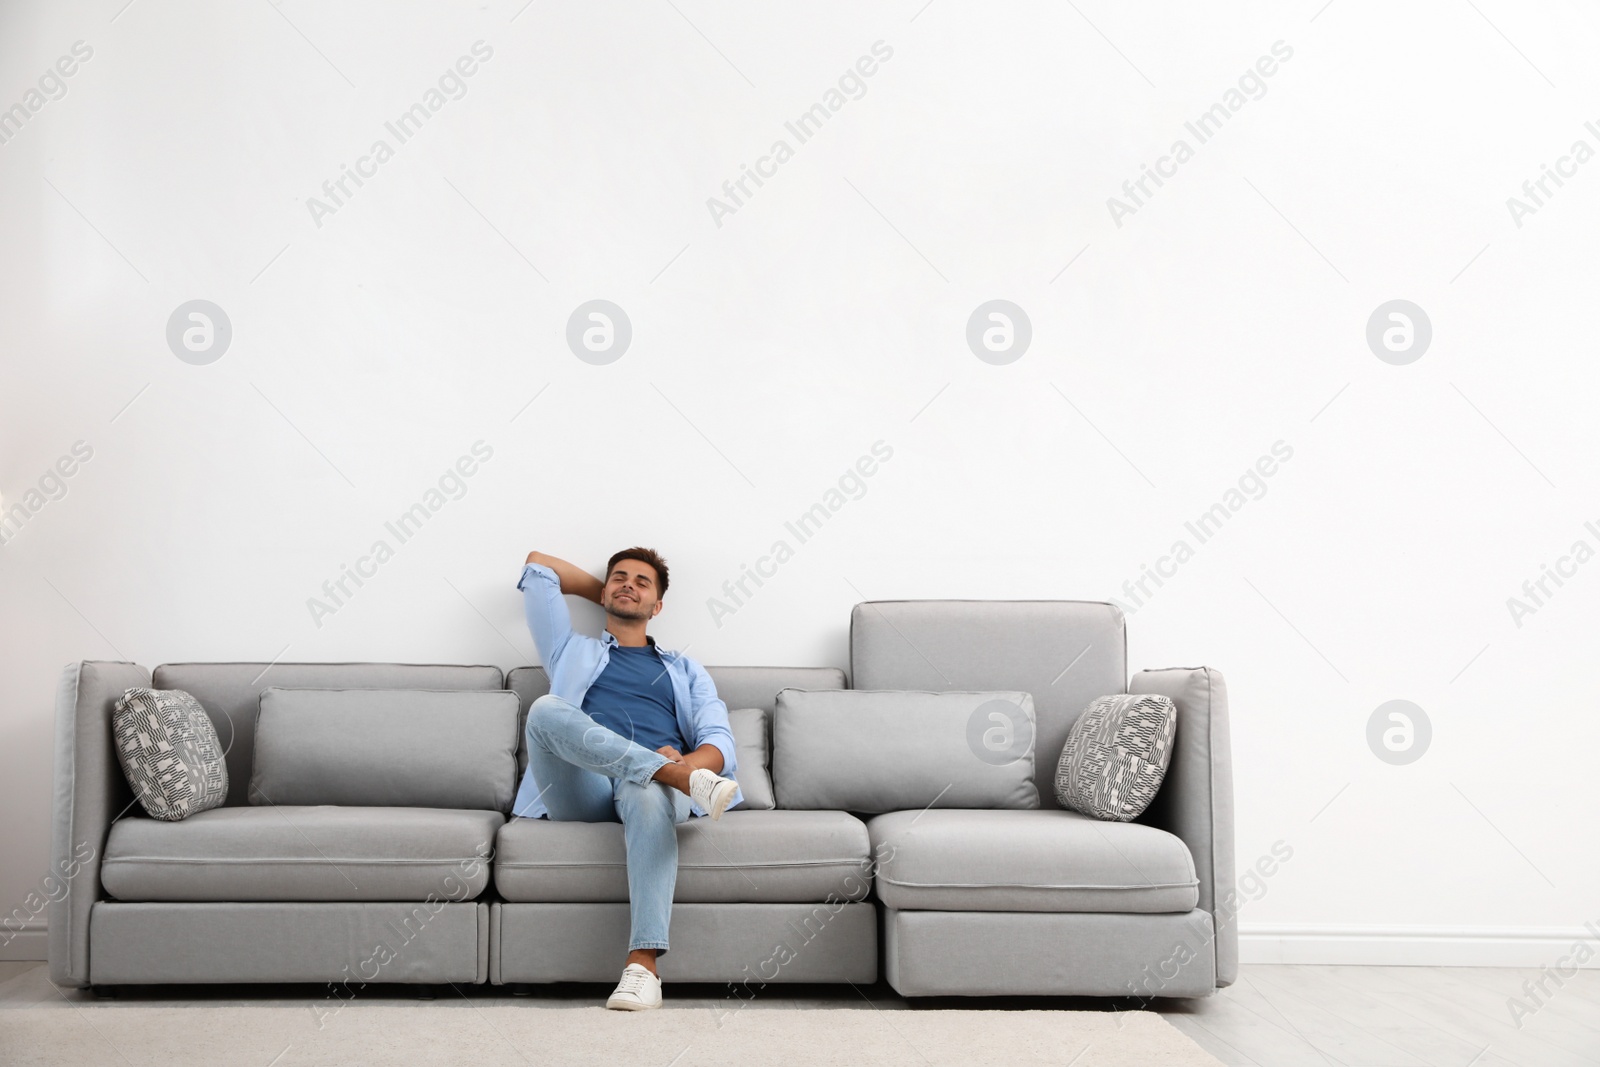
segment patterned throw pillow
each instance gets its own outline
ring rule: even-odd
[[[1168,697],[1152,694],[1120,694],[1100,697],[1091,703],[1073,725],[1059,761],[1055,782],[1056,797],[1063,807],[1103,820],[1130,821],[1142,813],[1155,797],[1169,765],[1177,717],[1176,705]]]
[[[118,756],[125,775],[145,811],[154,818],[174,822],[222,804],[228,791],[228,775],[221,746],[212,722],[199,702],[187,692],[136,687],[126,690],[113,709],[112,728]]]

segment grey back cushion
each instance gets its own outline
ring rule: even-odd
[[[377,663],[306,663],[278,661],[173,663],[157,666],[146,680],[153,689],[180,689],[195,697],[208,713],[223,745],[230,784],[225,805],[246,805],[253,761],[255,724],[262,688],[269,687],[344,689],[365,688],[498,691],[504,688],[502,671],[495,666]]]
[[[737,769],[735,774],[743,799],[735,810],[771,810],[775,808],[775,799],[769,773],[767,714],[762,708],[739,708],[729,710],[729,719],[737,750]]]
[[[250,804],[402,806],[509,811],[515,794],[518,723],[518,698],[510,691],[267,688],[261,692],[249,793]]]
[[[779,693],[773,719],[773,780],[779,809],[833,809],[872,814],[926,808],[1039,808],[1040,795],[1034,783],[1034,708],[1031,694],[1019,691],[948,692],[786,689]]]
[[[1038,742],[1035,747],[1034,783],[1048,806],[1056,806],[1053,787],[1059,755],[1073,721],[1094,698],[1128,689],[1124,613],[1112,603],[1081,601],[911,600],[857,603],[851,613],[850,656],[852,685],[857,688],[942,691],[1020,690],[1032,693],[1036,709]]]

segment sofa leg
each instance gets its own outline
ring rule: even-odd
[[[118,997],[119,993],[119,987],[112,985],[104,985],[96,984],[90,986],[90,990],[97,999],[114,999]]]
[[[437,999],[439,987],[433,984],[416,984],[411,986],[413,998],[419,1000],[433,1000]]]

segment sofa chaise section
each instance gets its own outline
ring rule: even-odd
[[[1128,685],[1124,614],[1110,603],[1074,601],[945,601],[864,601],[851,616],[851,671],[853,688],[941,691],[1022,690],[1033,695],[1036,718],[1032,776],[1040,798],[1038,810],[893,812],[868,820],[874,848],[895,846],[876,872],[876,897],[884,905],[884,974],[902,996],[1031,994],[1202,996],[1233,981],[1238,956],[1231,904],[1232,816],[1225,690],[1219,673],[1202,667],[1140,673]],[[1096,697],[1132,691],[1172,696],[1179,716],[1171,767],[1155,802],[1133,823],[1100,822],[1063,809],[1055,799],[1054,778],[1061,751],[1076,716]]]

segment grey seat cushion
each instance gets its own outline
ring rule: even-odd
[[[870,888],[867,829],[861,821],[842,811],[764,811],[733,808],[716,821],[696,816],[677,826],[679,861],[674,900],[682,902],[822,902],[830,899],[862,899]],[[619,822],[593,823],[514,818],[500,832],[494,866],[495,889],[509,902],[624,902],[629,900],[623,827]]]
[[[174,823],[139,817],[119,819],[111,828],[101,869],[104,889],[118,900],[150,902],[195,901],[390,901],[465,900],[479,896],[489,881],[487,857],[505,817],[498,812],[394,807],[275,806],[216,808]]]
[[[252,805],[381,805],[509,811],[515,794],[519,721],[517,695],[504,691],[285,688],[273,686],[261,691],[249,799]]]
[[[1188,912],[1196,906],[1199,890],[1191,855],[1181,839],[1165,831],[1137,823],[1103,822],[1075,812],[1052,809],[1017,810],[934,809],[881,814],[866,822],[874,855],[879,860],[876,872],[878,898],[889,907],[909,910],[1157,913]]]

